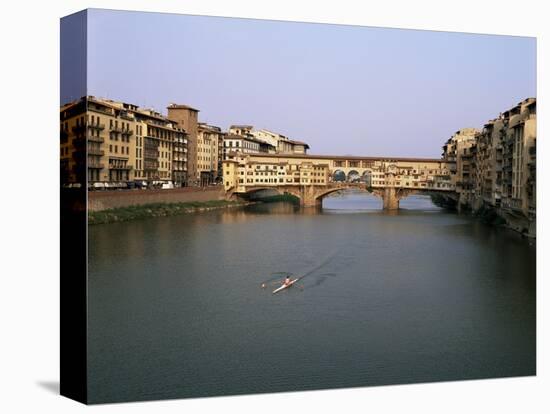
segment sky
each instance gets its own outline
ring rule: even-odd
[[[271,130],[309,143],[311,154],[440,157],[442,144],[458,129],[466,127],[482,127],[484,123],[526,98],[536,96],[536,42],[535,38],[394,29],[151,13],[114,11],[92,9],[87,12],[87,93],[91,95],[119,100],[153,108],[164,114],[169,103],[188,104],[200,110],[199,120],[227,129],[232,124],[248,124]],[[66,92],[62,99],[75,98]]]

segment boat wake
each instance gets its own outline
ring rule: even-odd
[[[295,273],[291,272],[274,272],[269,279],[264,281],[261,285],[263,288],[275,285],[280,284],[285,277],[296,277],[300,283],[305,278],[314,274],[318,271],[332,262],[335,257],[339,254],[341,249],[339,248],[333,250],[320,261],[304,271]],[[315,287],[319,285],[329,277],[336,277],[337,273],[324,273],[319,275],[316,281],[310,287]]]
[[[317,271],[330,263],[337,255],[340,251],[342,249],[338,248],[332,251],[321,261],[305,272],[302,272],[300,277],[298,278],[301,280]]]

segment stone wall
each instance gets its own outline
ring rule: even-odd
[[[99,211],[114,208],[155,203],[167,203],[200,202],[225,199],[225,194],[221,186],[199,188],[195,187],[188,187],[172,189],[144,190],[137,190],[92,191],[88,192],[88,207],[89,211]]]

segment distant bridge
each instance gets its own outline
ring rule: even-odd
[[[274,190],[281,194],[291,194],[299,198],[301,206],[320,206],[322,199],[332,193],[349,189],[363,190],[383,199],[383,209],[390,210],[399,209],[399,200],[412,194],[434,192],[445,194],[455,199],[455,187],[451,179],[454,164],[440,159],[363,157],[314,156],[310,155],[255,154],[232,153],[224,163],[224,187],[228,198],[245,197],[262,190]]]

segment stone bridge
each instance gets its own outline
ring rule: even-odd
[[[323,198],[335,192],[349,190],[361,190],[373,195],[382,199],[384,210],[394,210],[398,209],[400,200],[406,197],[414,194],[441,193],[450,198],[457,198],[445,191],[412,189],[391,187],[379,188],[373,188],[363,183],[331,183],[323,187],[302,185],[286,185],[274,187],[264,187],[260,186],[247,187],[246,193],[236,193],[230,192],[226,194],[228,199],[235,198],[247,198],[256,192],[268,190],[277,192],[280,194],[289,194],[298,198],[301,206],[308,207],[321,207]]]
[[[318,206],[322,204],[322,199],[331,193],[351,189],[366,191],[383,199],[383,208],[387,210],[399,209],[399,201],[403,198],[416,193],[441,193],[452,198],[456,195],[454,183],[451,177],[452,170],[446,161],[439,159],[364,157],[351,157],[269,154],[252,154],[232,153],[223,163],[223,183],[227,198],[241,197],[246,198],[261,190],[273,190],[281,194],[291,194],[298,197],[302,206]]]

